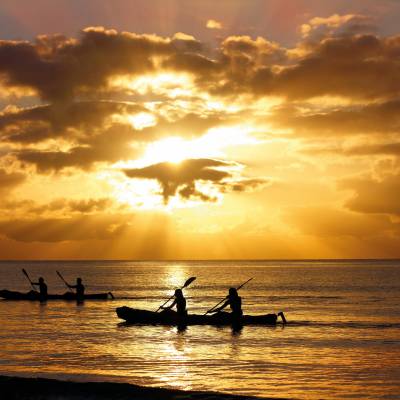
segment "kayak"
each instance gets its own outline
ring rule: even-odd
[[[218,326],[225,325],[276,325],[278,315],[274,314],[256,315],[244,315],[238,320],[233,320],[229,313],[221,313],[210,315],[206,315],[190,314],[183,318],[179,317],[176,312],[170,310],[159,313],[152,311],[136,309],[124,306],[116,308],[116,312],[119,318],[125,320],[128,324],[175,325],[214,325]]]
[[[21,300],[38,301],[40,300],[40,296],[39,292],[33,290],[29,292],[25,293],[14,291],[4,290],[0,290],[0,297],[9,300]],[[48,294],[47,300],[77,300],[76,293],[71,292],[67,292],[63,294]],[[114,298],[111,292],[103,293],[85,294],[83,300],[101,300],[112,299]]]

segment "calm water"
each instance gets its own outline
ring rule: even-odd
[[[380,399],[400,399],[400,261],[270,262],[106,262],[0,262],[0,287],[24,291],[30,290],[20,268],[26,268],[32,277],[45,276],[50,293],[65,292],[65,287],[54,271],[59,270],[71,281],[78,276],[82,276],[88,292],[112,291],[119,300],[88,302],[82,306],[57,300],[43,305],[37,303],[0,301],[0,374],[29,375],[63,378],[122,381],[146,385],[229,392],[261,396],[307,399]],[[247,327],[236,333],[229,328],[205,327],[189,327],[183,333],[172,327],[144,326],[122,326],[113,309],[122,305],[153,310],[191,275],[198,278],[185,292],[191,312],[203,312],[222,298],[230,286],[237,286],[249,278],[255,277],[241,292],[245,313],[285,312],[289,323],[286,327]]]

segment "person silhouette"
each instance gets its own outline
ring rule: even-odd
[[[228,294],[226,302],[219,307],[214,310],[213,310],[209,313],[221,313],[223,309],[224,309],[229,305],[231,309],[230,317],[234,320],[240,320],[243,314],[242,307],[242,302],[241,298],[238,294],[237,290],[234,288],[230,288]]]
[[[38,281],[39,282],[32,282],[32,285],[39,286],[39,300],[42,302],[47,300],[48,292],[47,286],[45,282],[43,277],[40,277]]]
[[[175,306],[176,306],[176,310],[179,317],[187,317],[186,300],[181,289],[176,289],[174,295],[174,301],[168,306],[163,306],[162,309],[165,310],[170,310]]]
[[[76,283],[76,285],[69,285],[68,283],[68,287],[72,289],[76,289],[76,295],[77,301],[82,301],[84,300],[84,296],[85,288],[83,284],[82,285],[82,280],[81,278],[77,278]]]

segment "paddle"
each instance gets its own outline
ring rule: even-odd
[[[228,298],[228,296],[226,296],[226,297],[210,309],[203,315],[206,315],[211,312],[216,308]],[[235,289],[238,290],[241,288],[253,279],[254,278],[251,278],[249,279],[238,287]]]
[[[24,269],[22,269],[23,274],[24,274],[30,283],[30,284],[32,287],[35,292],[36,290],[34,286],[33,283],[30,278],[26,270]]]
[[[69,286],[68,284],[59,271],[56,271],[57,274],[65,284],[72,293],[72,290]]]
[[[181,288],[181,290],[189,286],[196,278],[197,277],[190,277]],[[164,305],[165,305],[175,296],[173,295],[156,310],[157,313]]]

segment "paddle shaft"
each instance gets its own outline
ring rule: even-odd
[[[33,283],[30,278],[26,270],[24,269],[22,269],[23,274],[25,275],[28,280],[34,291],[36,291],[35,287],[34,287]]]
[[[181,288],[180,287],[181,290],[190,285],[196,278],[194,277],[190,278],[189,278]],[[162,304],[156,311],[157,312],[165,306],[170,300],[174,298],[174,295],[172,295],[169,299]]]
[[[57,274],[64,283],[68,288],[72,293],[72,290],[68,284],[59,271],[56,271]]]
[[[218,303],[210,309],[203,315],[205,315],[211,312],[212,311],[225,301],[227,300],[228,296],[227,296]],[[249,279],[238,287],[235,289],[238,290],[241,288],[253,279],[254,278],[251,278]]]

